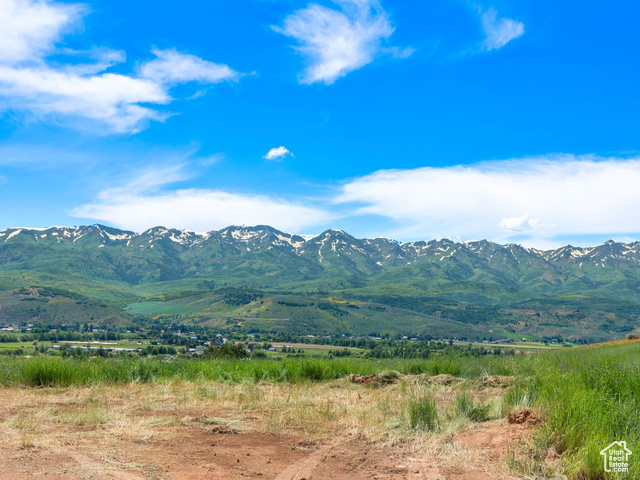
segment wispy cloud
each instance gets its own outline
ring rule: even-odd
[[[637,216],[630,214],[640,202],[640,158],[628,159],[565,155],[556,155],[547,157],[488,162],[471,165],[436,168],[428,167],[409,170],[383,170],[347,182],[334,202],[351,205],[355,214],[380,216],[396,221],[397,229],[393,234],[402,238],[427,238],[488,239],[506,242],[513,239],[535,245],[547,244],[555,238],[572,236],[640,234]]]
[[[146,194],[158,191],[164,186],[190,179],[193,175],[187,171],[188,163],[181,163],[177,164],[155,165],[144,169],[138,172],[136,176],[121,185],[102,190],[99,194],[100,199],[107,199],[118,198],[129,195],[135,195]]]
[[[333,9],[314,3],[301,10],[296,11],[285,18],[283,27],[271,27],[276,31],[297,40],[300,45],[294,48],[304,56],[308,64],[300,77],[300,82],[306,84],[319,83],[332,84],[339,78],[372,62],[380,54],[387,53],[399,58],[405,58],[412,53],[413,49],[383,48],[383,41],[391,37],[394,31],[387,14],[377,0],[333,0],[340,9]]]
[[[103,221],[118,227],[138,231],[154,226],[161,225],[169,227],[194,229],[200,231],[208,231],[234,224],[245,224],[250,225],[267,224],[283,230],[295,232],[327,222],[332,218],[326,211],[270,196],[238,194],[218,190],[198,189],[183,189],[174,191],[152,194],[139,193],[114,195],[110,192],[102,192],[94,203],[78,207],[71,214],[76,217]]]
[[[482,13],[481,17],[485,38],[482,44],[483,50],[488,51],[499,49],[503,47],[511,41],[519,37],[524,34],[524,24],[519,21],[507,18],[499,18],[496,10],[492,8]]]
[[[282,146],[276,148],[272,148],[262,157],[268,160],[282,160],[288,155],[295,157],[288,149]]]
[[[103,133],[135,133],[145,128],[149,121],[164,121],[169,114],[148,105],[166,105],[172,101],[168,88],[174,85],[193,81],[207,84],[238,80],[241,75],[225,65],[217,64],[174,50],[153,50],[156,58],[142,64],[138,74],[126,75],[106,72],[108,68],[125,60],[124,52],[97,47],[86,52],[77,52],[55,49],[55,44],[64,34],[78,25],[86,9],[85,5],[33,0],[0,0],[0,109],[27,112],[37,118],[86,127],[88,119]],[[87,55],[89,63],[64,65],[50,63],[46,59],[55,54]]]
[[[172,85],[194,81],[211,84],[240,79],[241,75],[226,65],[213,63],[192,55],[181,53],[173,49],[165,50],[153,49],[152,52],[157,58],[143,64],[140,69],[140,76],[165,85]]]
[[[244,194],[212,189],[187,188],[170,190],[169,185],[192,178],[187,162],[173,165],[168,164],[162,167],[146,168],[129,181],[100,191],[93,202],[79,206],[71,212],[71,216],[105,222],[116,227],[139,231],[158,225],[202,231],[208,231],[234,224],[245,224],[249,225],[266,224],[285,230],[295,232],[330,221],[333,216],[324,209],[269,195]]]

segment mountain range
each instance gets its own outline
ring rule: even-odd
[[[627,244],[610,241],[591,248],[567,247],[545,251],[515,245],[500,245],[489,241],[455,242],[446,239],[403,243],[384,238],[357,239],[342,230],[329,230],[312,237],[289,234],[267,226],[244,227],[234,226],[202,234],[190,231],[155,227],[138,234],[100,225],[74,227],[53,227],[45,229],[14,228],[0,231],[0,320],[7,322],[17,311],[13,298],[24,294],[24,288],[44,287],[67,293],[68,298],[82,298],[105,305],[111,323],[116,308],[123,322],[135,315],[208,324],[222,328],[267,329],[293,329],[299,333],[362,334],[376,333],[480,337],[523,336],[552,337],[588,341],[620,337],[640,327],[640,241]],[[73,317],[73,311],[67,310],[66,319]],[[244,298],[248,302],[240,303],[232,298]],[[41,312],[32,318],[42,319]]]

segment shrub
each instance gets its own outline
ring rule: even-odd
[[[244,358],[248,356],[244,346],[230,342],[226,342],[222,347],[218,348],[211,345],[203,352],[202,357],[206,359],[227,358]]]

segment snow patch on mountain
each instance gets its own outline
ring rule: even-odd
[[[102,229],[101,233],[107,236],[110,240],[114,241],[125,240],[129,240],[131,239],[131,235],[123,233],[124,234],[110,234],[110,233],[103,230]]]
[[[22,232],[22,229],[19,229],[9,234],[5,240],[5,243],[12,238],[13,238],[18,235]]]

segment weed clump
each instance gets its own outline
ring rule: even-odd
[[[413,429],[435,431],[439,427],[440,421],[435,400],[433,397],[427,394],[420,395],[414,395],[409,398],[408,403],[409,426]]]
[[[489,403],[477,402],[464,392],[456,396],[455,407],[456,413],[460,416],[465,417],[474,422],[479,422],[477,423],[488,421],[491,417],[490,413],[491,411],[491,404]]]

